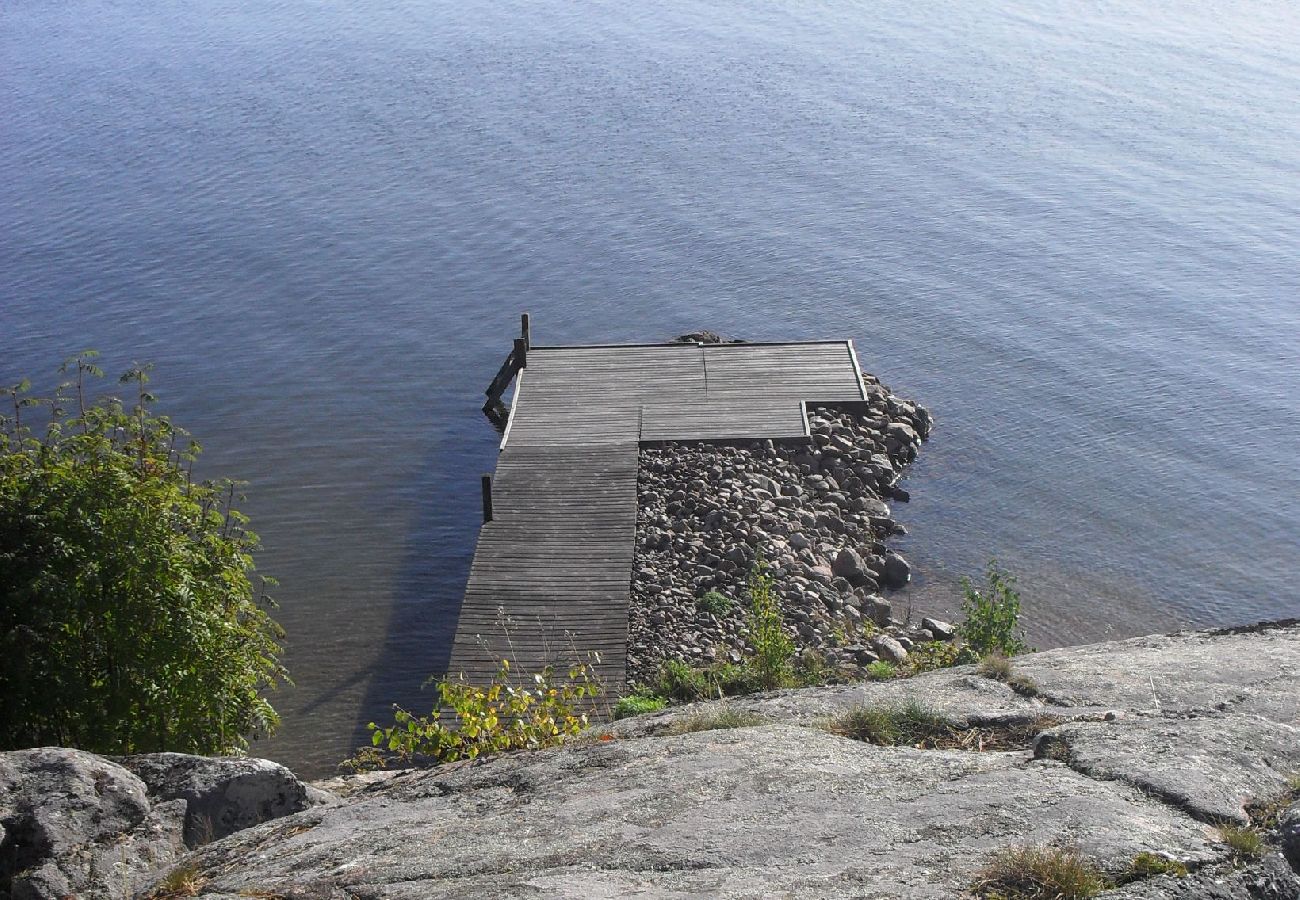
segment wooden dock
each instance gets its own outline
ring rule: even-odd
[[[638,456],[641,444],[671,441],[746,441],[760,439],[809,439],[806,409],[809,405],[866,399],[853,342],[631,345],[570,347],[531,346],[526,316],[523,333],[489,391],[489,410],[513,377],[515,389],[489,497],[485,483],[485,517],[461,609],[447,672],[478,682],[487,681],[505,656],[528,672],[571,660],[574,652],[600,651],[599,672],[607,688],[616,693],[624,687],[630,585],[635,549]]]

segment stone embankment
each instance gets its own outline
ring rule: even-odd
[[[787,691],[671,709],[602,727],[564,747],[421,770],[370,773],[321,784],[330,794],[282,780],[251,807],[229,814],[202,798],[240,796],[223,785],[222,760],[206,778],[194,777],[192,758],[133,768],[72,750],[35,750],[0,755],[0,889],[21,898],[124,897],[152,879],[162,897],[366,898],[639,897],[963,898],[991,857],[1008,847],[1070,847],[1117,880],[1153,856],[1187,867],[1184,877],[1144,870],[1130,883],[1102,892],[1104,900],[1296,900],[1300,885],[1300,622],[1235,630],[1185,633],[1047,651],[1015,659],[1018,691],[967,666],[898,680]],[[877,745],[848,737],[835,725],[853,710],[898,708],[914,702],[955,735],[938,749]],[[197,808],[223,829],[280,815],[188,851],[183,836]],[[1252,829],[1263,840],[1258,852],[1244,853],[1227,842],[1233,826]]]
[[[903,587],[912,576],[907,562],[884,543],[892,535],[902,533],[887,502],[909,500],[898,480],[930,432],[934,420],[925,408],[895,395],[871,376],[865,376],[868,403],[809,409],[812,444],[775,444],[768,440],[743,444],[671,444],[643,449],[640,460],[637,547],[631,599],[628,668],[630,682],[650,683],[666,658],[696,665],[740,659],[744,651],[748,577],[757,559],[763,558],[780,597],[788,631],[802,650],[816,652],[851,679],[878,658],[900,663],[913,642],[949,638],[945,625],[935,622],[938,631],[899,623],[885,592]]]

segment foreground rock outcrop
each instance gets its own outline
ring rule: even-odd
[[[1130,900],[1201,898],[1287,900],[1300,896],[1300,878],[1285,854],[1297,848],[1296,774],[1300,773],[1300,624],[1293,622],[1237,631],[1199,632],[1048,651],[1015,660],[1019,692],[966,666],[905,680],[790,691],[680,708],[619,722],[563,748],[469,763],[336,779],[331,786],[344,800],[249,828],[198,849],[180,860],[204,897],[416,898],[649,896],[947,898],[965,896],[975,874],[999,848],[1023,845],[1074,846],[1114,876],[1144,853],[1183,863],[1189,876],[1148,876],[1102,896]],[[957,729],[988,736],[992,751],[971,750],[984,739],[932,750],[867,744],[826,730],[824,722],[854,708],[894,706],[918,701]],[[1235,859],[1218,826],[1246,822],[1258,827],[1268,843],[1261,859]]]
[[[138,896],[190,848],[241,829],[329,801],[324,793],[307,787],[281,765],[265,760],[223,757],[212,758],[173,753],[141,754],[114,761],[91,753],[65,748],[39,748],[0,754],[0,896],[20,900],[75,897],[126,898]]]

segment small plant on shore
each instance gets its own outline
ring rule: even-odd
[[[1260,832],[1254,827],[1229,824],[1220,826],[1219,830],[1220,838],[1229,848],[1236,859],[1243,861],[1252,861],[1263,857],[1266,848],[1264,840]]]
[[[436,682],[438,701],[430,716],[417,716],[396,706],[393,725],[385,728],[370,722],[372,746],[402,761],[424,759],[443,763],[521,749],[538,749],[563,743],[585,729],[589,718],[582,708],[584,701],[599,695],[602,691],[592,663],[575,664],[567,670],[567,677],[557,675],[552,666],[518,682],[512,677],[510,662],[503,659],[494,678],[486,685],[469,684],[461,678],[444,678]],[[452,723],[443,724],[444,713],[451,715]]]
[[[720,617],[725,615],[731,611],[734,604],[730,598],[716,590],[710,590],[700,596],[696,601],[697,609],[712,615]]]
[[[748,638],[754,654],[747,662],[755,674],[761,689],[770,690],[786,686],[792,681],[792,668],[791,661],[795,648],[794,642],[785,631],[781,609],[773,589],[774,583],[761,557],[756,563],[749,579],[750,607],[748,621]]]
[[[795,685],[808,687],[830,684],[840,679],[838,669],[830,662],[824,654],[813,648],[808,648],[798,655],[793,665],[792,674],[792,679]]]
[[[1099,894],[1107,885],[1105,877],[1097,866],[1074,848],[1032,847],[1013,847],[997,852],[977,875],[973,888],[977,896],[997,900],[1086,900]]]
[[[1016,578],[998,567],[996,561],[991,561],[986,572],[987,585],[983,590],[977,589],[969,578],[963,577],[961,581],[964,596],[961,607],[966,619],[956,628],[964,644],[963,655],[964,661],[973,661],[995,653],[1008,657],[1032,651],[1025,641],[1025,633],[1019,622],[1021,606],[1019,593],[1014,588]]]
[[[725,706],[719,709],[684,717],[674,721],[666,728],[666,733],[676,735],[714,730],[742,728],[766,724],[767,720],[762,716],[756,713]]]
[[[616,703],[613,710],[613,719],[618,720],[661,710],[668,706],[668,701],[664,698],[657,695],[638,692],[621,697]]]
[[[914,646],[909,652],[906,664],[906,671],[909,676],[946,668],[950,668],[958,664],[961,650],[954,644],[940,641],[929,641]]]
[[[884,660],[876,660],[865,667],[865,672],[866,676],[869,680],[878,681],[890,680],[897,677],[898,673],[894,664]]]

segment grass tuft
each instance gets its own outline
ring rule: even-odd
[[[193,865],[182,865],[169,872],[146,896],[148,900],[177,900],[198,896],[206,883],[206,878]]]
[[[864,706],[851,709],[833,719],[827,726],[829,731],[864,742],[885,746],[921,746],[949,735],[955,730],[953,724],[941,714],[914,700],[897,706],[888,705]]]
[[[761,715],[732,707],[723,707],[717,710],[704,712],[674,720],[666,729],[664,733],[676,735],[714,730],[730,729],[750,727],[766,724],[768,720]]]
[[[1259,831],[1251,827],[1244,827],[1230,824],[1219,827],[1219,832],[1222,840],[1230,849],[1234,857],[1240,860],[1247,861],[1260,859],[1265,853],[1265,842]]]
[[[1073,848],[1032,847],[1013,847],[997,852],[977,875],[973,888],[977,896],[1000,900],[1084,900],[1097,896],[1106,886],[1106,880],[1097,866]]]

